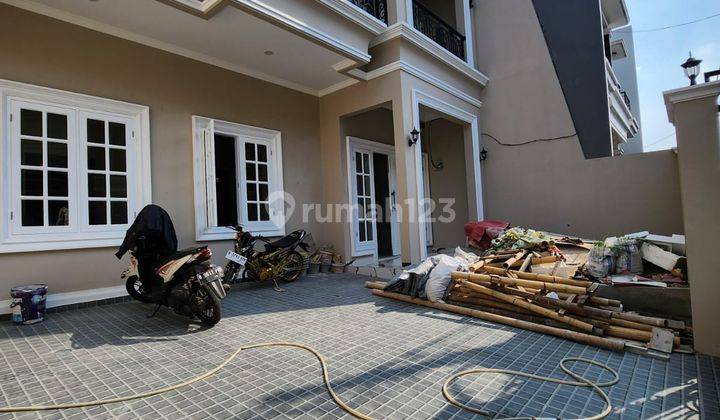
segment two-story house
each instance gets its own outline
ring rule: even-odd
[[[47,282],[55,305],[123,295],[118,278],[123,266],[112,255],[139,209],[151,202],[165,207],[173,217],[181,245],[207,243],[222,256],[234,234],[223,226],[239,223],[257,235],[278,236],[302,227],[312,233],[317,244],[331,244],[347,258],[362,264],[393,256],[412,264],[427,256],[428,247],[464,244],[464,222],[492,217],[576,234],[597,235],[617,226],[601,219],[607,204],[581,200],[570,207],[571,190],[590,188],[593,173],[580,173],[593,159],[611,156],[615,148],[638,130],[617,85],[605,51],[609,30],[629,23],[624,0],[1,0],[0,5],[0,267],[0,290],[21,283]],[[650,220],[650,226],[672,226],[673,211]],[[624,165],[603,182],[622,180],[636,168]],[[675,164],[663,153],[647,163],[661,167]],[[664,199],[654,191],[631,191],[640,198]],[[637,211],[627,224],[644,224],[647,214]]]

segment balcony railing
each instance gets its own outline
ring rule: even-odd
[[[386,0],[348,0],[348,1],[372,16],[388,24],[387,9],[387,5]]]
[[[626,105],[631,109],[631,102],[629,96],[628,96],[626,91],[622,90],[620,92]]]
[[[425,6],[416,0],[413,0],[413,19],[414,27],[425,35],[450,52],[461,59],[465,60],[465,36],[460,33]]]

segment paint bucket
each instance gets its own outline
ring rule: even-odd
[[[11,288],[11,296],[12,300],[10,306],[12,309],[12,320],[17,324],[23,324],[25,325],[43,321],[45,316],[46,304],[47,285],[43,284],[34,284],[30,285],[18,286]]]

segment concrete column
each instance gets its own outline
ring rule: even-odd
[[[423,184],[421,160],[421,139],[413,146],[408,145],[410,133],[414,128],[419,129],[419,121],[417,121],[417,113],[410,89],[403,89],[400,98],[393,102],[393,110],[397,187],[397,204],[400,208],[400,226],[402,262],[407,263],[418,263],[426,257],[426,239],[424,223],[420,221],[420,204],[423,199]]]
[[[720,315],[720,276],[718,272],[720,229],[718,218],[720,214],[720,132],[718,108],[718,97],[720,93],[720,81],[664,92],[669,120],[675,125],[677,136],[679,172],[684,228],[687,242],[688,274],[690,286],[695,348],[698,352],[720,357],[720,329],[717,325]]]

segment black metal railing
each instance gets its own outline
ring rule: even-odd
[[[707,83],[711,82],[711,79],[715,78],[715,81],[720,81],[720,69],[704,73],[704,78],[706,83]]]
[[[631,103],[626,91],[622,90],[620,92],[622,96],[624,101],[628,108],[631,108]]]
[[[348,1],[364,11],[387,24],[388,23],[387,10],[387,4],[386,0],[348,0]]]
[[[459,58],[465,60],[465,36],[460,33],[441,18],[420,2],[413,0],[413,19],[414,27],[424,34]]]

